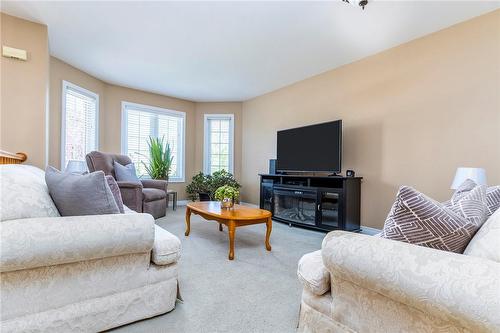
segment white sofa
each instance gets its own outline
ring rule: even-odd
[[[134,213],[90,216],[60,217],[48,193],[42,170],[28,165],[5,165],[0,167],[1,196],[0,217],[1,250],[0,255],[0,332],[96,332],[168,312],[174,308],[178,289],[178,261],[180,254],[180,242],[177,237],[155,225],[151,215]]]
[[[299,325],[299,332],[475,332],[500,332],[500,209],[482,226],[469,244],[464,254],[457,254],[366,235],[337,231],[329,233],[324,239],[321,250],[304,255],[299,262],[298,275],[303,287]]]

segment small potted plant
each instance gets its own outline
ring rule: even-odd
[[[197,175],[193,176],[191,183],[185,188],[189,198],[193,201],[197,200],[204,201],[216,200],[215,197],[215,191],[222,186],[227,185],[232,187],[237,190],[241,187],[232,174],[224,170],[214,172],[213,174],[204,174],[200,171]]]
[[[197,175],[193,176],[190,184],[185,188],[189,198],[193,201],[195,201],[198,199],[201,201],[210,201],[210,180],[207,175],[205,175],[200,171]]]
[[[238,199],[239,197],[239,191],[237,188],[227,185],[226,185],[219,187],[215,192],[215,199],[220,201],[221,203],[221,207],[224,208],[228,209],[233,207],[234,203],[234,201]]]

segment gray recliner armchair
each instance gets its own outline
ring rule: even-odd
[[[139,182],[121,181],[117,181],[124,204],[131,209],[139,213],[149,213],[156,219],[165,216],[167,203],[166,201],[167,195],[166,196],[168,182],[164,180],[160,180],[146,179]],[[115,154],[93,151],[86,155],[86,161],[90,172],[101,170],[107,175],[111,175],[116,179],[114,171],[114,161],[123,165],[126,165],[133,162],[128,156],[124,155]]]

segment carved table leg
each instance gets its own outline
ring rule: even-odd
[[[223,228],[222,223],[219,223],[219,231],[223,231]]]
[[[266,234],[265,245],[267,250],[270,251],[271,251],[271,247],[270,242],[269,242],[272,229],[272,221],[271,217],[269,217],[266,223]]]
[[[190,222],[191,210],[190,208],[186,207],[186,212],[185,217],[186,227],[185,236],[189,236],[190,230]]]
[[[234,258],[234,247],[235,229],[236,229],[234,221],[230,221],[228,226],[229,242],[229,260],[233,260]]]

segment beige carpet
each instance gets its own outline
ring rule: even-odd
[[[208,222],[195,215],[191,218],[191,233],[189,237],[184,236],[185,225],[184,220],[185,207],[178,207],[176,212],[169,210],[165,218],[157,220],[157,224],[179,237],[182,243],[182,256],[180,262],[180,287],[184,303],[177,303],[176,308],[170,313],[117,328],[112,332],[295,332],[300,302],[301,286],[296,277],[297,262],[302,255],[320,248],[324,233],[301,229],[274,222],[271,237],[272,252],[266,251],[264,246],[265,232],[265,224],[236,228],[235,261],[228,261],[228,237],[226,228],[223,232],[218,231],[218,224],[212,221]]]

